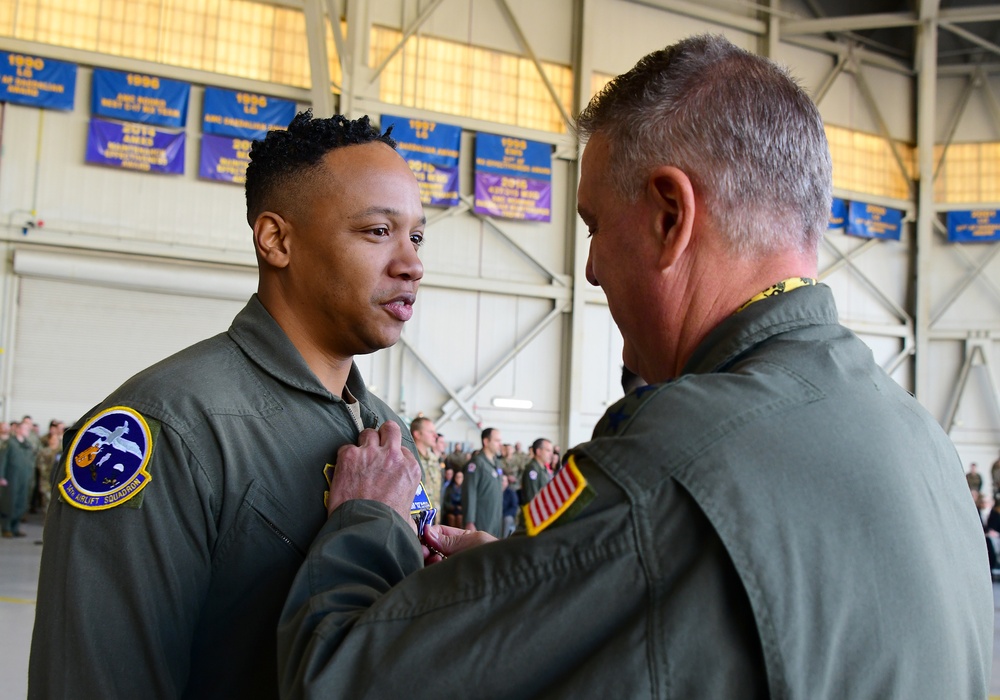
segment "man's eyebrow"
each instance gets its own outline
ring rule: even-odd
[[[584,207],[578,205],[577,210],[580,217],[585,220],[593,220],[594,217],[592,213]]]
[[[376,206],[357,213],[350,218],[355,220],[364,218],[375,215],[383,215],[395,219],[402,217],[402,211],[389,207],[378,207]],[[427,220],[426,216],[422,216],[419,222],[420,225],[426,225]]]

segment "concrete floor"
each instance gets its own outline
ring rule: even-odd
[[[40,545],[42,529],[38,517],[23,524],[22,529],[26,534],[25,538],[0,540],[0,700],[13,700],[27,697],[27,670],[35,606],[37,580],[41,549]],[[994,583],[994,659],[989,700],[1000,700],[1000,583]]]

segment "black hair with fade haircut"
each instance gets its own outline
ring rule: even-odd
[[[296,184],[303,174],[315,168],[327,153],[337,148],[379,141],[395,149],[397,144],[391,137],[391,127],[383,133],[372,125],[367,115],[355,120],[348,119],[339,114],[328,118],[313,118],[311,108],[297,114],[285,130],[270,130],[263,139],[254,140],[249,153],[250,162],[246,171],[245,191],[248,223],[252,228],[258,215],[268,207],[267,200],[277,192]]]

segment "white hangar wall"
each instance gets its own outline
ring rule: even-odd
[[[496,133],[549,143],[553,149],[552,222],[543,224],[479,218],[465,209],[428,208],[428,240],[421,254],[426,271],[415,314],[398,346],[357,360],[370,386],[405,417],[426,413],[450,439],[476,445],[481,426],[499,426],[507,441],[528,442],[543,434],[565,447],[585,439],[605,408],[620,397],[621,339],[602,294],[585,282],[586,232],[574,211],[579,147],[572,134],[548,132],[385,103],[378,98],[382,80],[366,62],[370,27],[375,25],[521,55],[574,67],[578,98],[563,108],[574,114],[589,100],[592,74],[620,74],[646,53],[690,34],[716,31],[749,50],[770,51],[816,96],[826,124],[914,143],[917,139],[917,82],[912,71],[873,60],[838,71],[838,59],[817,42],[769,41],[756,11],[678,10],[625,0],[506,0],[507,13],[496,0],[371,0],[350,3],[346,49],[350,57],[335,104],[351,116],[388,114],[429,119],[463,127],[460,193],[471,194],[475,133]],[[65,113],[4,105],[0,167],[0,238],[4,256],[0,334],[0,414],[6,418],[26,413],[72,421],[127,376],[201,337],[222,331],[254,285],[254,264],[241,187],[196,179],[202,85],[216,85],[294,99],[304,108],[318,92],[2,38],[0,48],[79,63],[75,110]],[[955,248],[936,232],[925,249],[919,280],[915,198],[876,197],[838,189],[837,196],[904,209],[908,215],[901,240],[870,242],[830,231],[821,251],[822,277],[834,290],[843,320],[869,343],[877,360],[949,427],[964,459],[989,464],[1000,440],[995,384],[1000,358],[1000,277],[994,244]],[[192,82],[185,175],[147,175],[84,164],[92,66],[115,67]],[[972,95],[953,132],[955,144],[1000,140],[997,117],[984,93]],[[939,105],[959,104],[968,78],[942,74],[937,85]],[[105,323],[86,349],[73,341],[92,318],[107,318],[111,311],[123,324]],[[497,397],[531,400],[529,410],[496,408]],[[950,113],[935,118],[936,142],[948,140]],[[163,285],[156,274],[128,275],[127,271],[148,264],[177,283]],[[99,269],[105,277],[66,270],[65,256],[80,258],[80,268]],[[920,338],[927,338],[925,371],[913,359]],[[914,309],[921,292],[928,296],[926,320]],[[40,267],[18,267],[30,254],[41,257]],[[998,77],[987,78],[996,95]]]

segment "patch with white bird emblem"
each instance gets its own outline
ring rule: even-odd
[[[153,450],[153,432],[145,419],[132,408],[117,406],[102,411],[90,419],[79,429],[67,451],[65,460],[66,479],[58,484],[64,500],[75,507],[86,510],[102,510],[121,505],[138,495],[152,478],[146,468]]]

